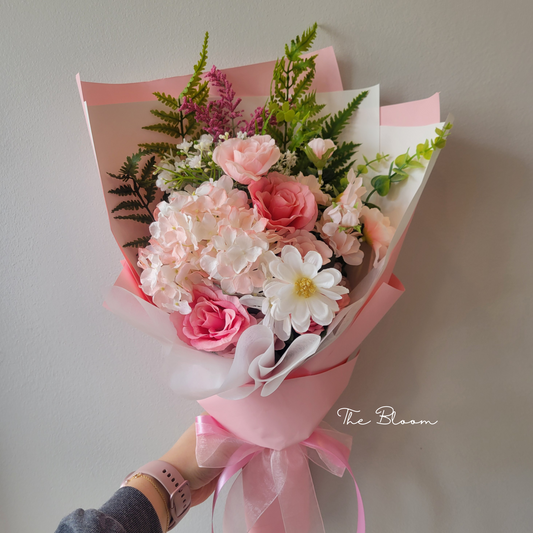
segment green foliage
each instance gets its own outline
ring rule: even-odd
[[[137,200],[128,200],[120,203],[113,209],[112,209],[111,213],[114,213],[121,210],[130,210],[128,211],[138,210],[143,208],[143,205]]]
[[[329,161],[327,166],[323,171],[323,180],[325,184],[329,184],[338,191],[342,192],[346,185],[341,182],[354,164],[352,160],[356,152],[356,149],[361,145],[351,142],[345,142],[340,145],[333,153]]]
[[[451,123],[446,123],[441,130],[439,127],[435,130],[438,136],[433,140],[426,140],[425,143],[417,145],[416,154],[418,159],[422,157],[427,160],[430,160],[432,155],[435,150],[439,149],[443,149],[446,145],[446,140],[450,133],[453,126]]]
[[[317,23],[285,46],[285,56],[281,59],[277,60],[274,68],[268,108],[269,114],[265,123],[265,132],[272,136],[279,145],[282,151],[300,152],[303,145],[320,134],[323,124],[328,117],[316,117],[325,106],[317,104],[315,91],[309,92],[316,73],[315,56],[302,59],[301,55],[309,51],[316,37]],[[275,124],[270,119],[275,116]]]
[[[285,44],[285,52],[286,56],[289,61],[297,63],[300,58],[301,54],[307,52],[311,47],[315,39],[318,26],[316,22],[313,26],[304,31],[301,37],[297,36],[295,40],[291,40],[290,46]]]
[[[208,40],[209,36],[206,32],[199,60],[194,67],[192,76],[178,98],[163,93],[155,92],[154,94],[159,102],[169,108],[169,111],[162,111],[157,109],[151,110],[152,115],[158,118],[161,122],[144,127],[143,129],[164,134],[177,139],[183,139],[187,136],[193,139],[199,138],[200,132],[199,126],[195,119],[194,113],[184,113],[181,109],[185,99],[201,106],[206,104],[209,94],[209,88],[208,81],[202,81],[202,75],[206,67],[207,59]],[[162,156],[170,152],[175,145],[168,143],[146,143],[138,146],[149,153],[154,153]]]
[[[176,144],[167,143],[163,143],[145,143],[139,144],[139,148],[147,153],[164,154],[171,153],[176,148]]]
[[[409,171],[416,168],[426,168],[420,159],[430,160],[432,155],[435,150],[443,148],[446,144],[446,140],[452,128],[452,124],[446,123],[442,129],[436,128],[437,137],[433,140],[427,140],[423,143],[419,144],[414,155],[409,155],[409,149],[406,153],[398,155],[390,164],[388,174],[384,175],[377,175],[372,178],[371,183],[373,189],[364,200],[364,204],[370,207],[378,207],[369,202],[370,197],[375,193],[381,196],[386,196],[389,192],[392,184],[404,181],[409,177]],[[387,157],[377,153],[376,159],[369,163],[365,157],[365,165],[358,165],[358,176],[368,170],[367,167],[372,168],[370,164],[375,161],[379,162]]]
[[[150,238],[151,237],[147,236],[145,237],[141,237],[133,241],[128,242],[123,245],[123,248],[131,247],[136,248],[145,248],[149,243]]]
[[[202,82],[201,77],[206,67],[208,52],[208,44],[209,34],[206,32],[202,49],[198,63],[194,66],[193,73],[187,85],[180,95],[180,99],[187,97],[188,99],[196,101],[199,105],[203,105],[207,99],[208,95],[208,89],[207,92],[207,96],[205,93],[208,86],[208,81]],[[199,93],[200,95],[201,93],[202,103],[197,101]]]
[[[368,95],[368,91],[363,91],[349,103],[347,107],[329,119],[324,125],[322,132],[322,138],[326,139],[330,139],[334,142],[336,142],[338,138],[348,123],[348,122],[353,114],[359,107],[361,103]]]
[[[155,155],[146,160],[144,166],[140,169],[141,159],[147,155],[146,151],[140,150],[127,158],[117,174],[107,173],[112,177],[123,182],[118,188],[111,189],[107,192],[122,197],[129,197],[118,204],[111,212],[131,212],[127,214],[114,215],[116,219],[131,220],[144,224],[150,224],[155,220],[152,212],[151,205],[155,199],[157,190],[154,172],[156,172]],[[125,247],[134,247],[138,243],[145,243],[150,238],[144,236],[123,245]]]

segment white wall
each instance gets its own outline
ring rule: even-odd
[[[532,182],[531,27],[533,9],[527,0],[398,0],[278,1],[228,0],[219,2],[2,0],[1,122],[2,186],[0,209],[2,220],[2,302],[0,380],[0,530],[4,533],[35,533],[54,530],[61,517],[76,508],[102,505],[129,471],[162,453],[192,421],[200,407],[176,398],[156,377],[158,345],[102,308],[103,293],[119,272],[120,253],[109,231],[104,202],[74,78],[79,70],[86,81],[125,82],[189,73],[206,29],[211,33],[210,63],[225,67],[273,59],[282,53],[283,44],[316,20],[321,26],[316,48],[334,45],[346,89],[382,84],[383,104],[422,98],[441,90],[443,113],[454,112],[457,121],[448,148],[442,153],[415,217],[395,272],[408,290],[366,342],[352,382],[335,407],[349,406],[370,415],[381,405],[393,405],[401,417],[439,419],[434,427],[349,427],[354,440],[351,463],[363,493],[369,532],[530,532],[533,515],[530,499],[533,492],[531,409],[533,399],[531,347]],[[350,481],[315,472],[327,532],[355,531]],[[180,531],[209,532],[209,505],[191,511]],[[333,409],[327,420],[342,430]]]

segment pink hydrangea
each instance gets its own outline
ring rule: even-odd
[[[225,352],[233,350],[242,333],[250,326],[256,324],[255,318],[250,316],[237,297],[226,295],[218,288],[204,285],[193,286],[193,299],[190,305],[192,311],[188,314],[172,313],[170,318],[180,339],[196,349],[211,352]]]
[[[247,139],[232,138],[224,141],[216,147],[213,153],[213,161],[223,169],[225,173],[232,177],[236,181],[245,185],[258,181],[278,160],[280,156],[280,151],[275,142],[269,135],[255,135]]]

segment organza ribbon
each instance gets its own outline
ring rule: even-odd
[[[272,524],[272,533],[325,533],[308,462],[310,460],[340,478],[347,469],[353,479],[357,496],[358,514],[357,533],[365,533],[364,509],[361,495],[348,461],[351,445],[351,437],[335,430],[323,422],[306,440],[278,451],[262,447],[238,438],[222,426],[212,416],[204,415],[196,417],[196,433],[197,437],[196,452],[198,464],[202,467],[223,468],[213,498],[213,517],[218,496],[223,487],[234,475],[240,471],[228,494],[224,515],[223,533],[249,533],[266,510],[277,501],[283,524]],[[263,526],[260,531],[268,531]]]

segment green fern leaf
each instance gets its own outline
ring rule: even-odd
[[[143,154],[142,150],[130,156],[127,157],[125,162],[120,169],[120,173],[124,176],[128,178],[133,178],[137,174],[138,170],[138,166]]]
[[[145,224],[149,224],[153,222],[153,218],[148,215],[144,214],[140,214],[134,213],[136,214],[122,215],[118,215],[113,218],[117,219],[132,220]]]
[[[177,110],[180,106],[179,101],[175,98],[171,96],[164,93],[155,92],[152,94],[154,94],[160,103],[162,103],[168,107],[169,107],[174,110]]]
[[[129,200],[119,203],[113,210],[112,208],[111,213],[114,213],[121,210],[126,210],[130,211],[142,209],[143,207],[141,203],[137,200]]]
[[[315,60],[318,55],[314,55],[314,56],[304,59],[299,60],[293,64],[293,71],[295,76],[299,76],[303,72],[306,70],[315,70]]]
[[[291,40],[290,47],[287,44],[285,48],[286,57],[291,61],[295,61],[299,58],[301,54],[307,52],[311,47],[316,37],[317,27],[316,21],[313,26],[304,31],[301,37],[296,37],[296,40]]]
[[[156,164],[154,156],[152,156],[145,164],[141,173],[141,179],[142,181],[146,181],[152,179],[153,172],[155,168]]]
[[[163,155],[171,152],[176,150],[176,144],[166,143],[143,143],[138,145],[142,149],[147,153],[152,154],[154,153],[159,155]]]
[[[156,124],[148,126],[144,126],[143,129],[156,132],[165,134],[175,138],[179,138],[182,136],[179,127],[178,127],[163,123],[159,123],[161,124]]]
[[[180,95],[180,99],[186,97],[191,97],[193,91],[199,87],[201,79],[201,75],[203,74],[206,64],[207,60],[207,52],[209,35],[206,31],[202,48],[202,49],[198,63],[194,66],[193,73],[187,85]]]
[[[133,195],[134,191],[130,185],[125,184],[118,187],[119,188],[109,190],[108,192],[119,196],[126,196]],[[115,177],[117,176],[112,176]]]
[[[150,242],[150,237],[139,237],[139,238],[122,245],[122,248],[146,248]]]
[[[168,112],[162,111],[156,109],[152,109],[150,113],[163,121],[171,124],[175,124],[179,125],[181,121],[182,117],[181,117],[180,113],[172,111]]]
[[[147,237],[142,237],[124,244],[123,248],[131,247],[138,248],[144,248],[148,246],[150,238],[149,236],[145,236]]]
[[[324,127],[322,131],[322,137],[325,139],[330,139],[334,142],[336,141],[344,129],[351,117],[353,113],[357,110],[361,103],[368,94],[368,91],[363,91],[349,103],[347,107],[332,117]]]
[[[314,69],[308,72],[296,85],[293,90],[291,97],[291,101],[294,102],[309,90],[315,76],[315,72]]]

